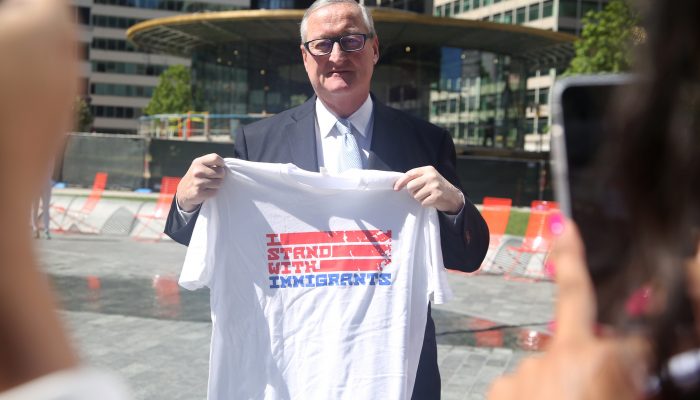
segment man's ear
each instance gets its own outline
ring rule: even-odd
[[[303,44],[301,44],[300,47],[300,49],[302,57],[303,62],[306,63],[307,51],[306,53],[305,48]]]
[[[378,37],[375,35],[373,39],[372,45],[373,51],[373,60],[375,65],[376,65],[379,59],[379,44]]]

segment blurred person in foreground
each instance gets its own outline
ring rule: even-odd
[[[557,328],[549,348],[543,355],[526,360],[513,375],[501,378],[494,383],[489,396],[491,400],[511,399],[700,399],[700,255],[699,251],[700,203],[700,3],[696,0],[654,0],[640,2],[642,15],[646,16],[647,38],[638,66],[639,82],[623,96],[624,100],[614,112],[616,140],[608,148],[602,164],[621,193],[630,220],[619,227],[618,253],[622,260],[596,291],[591,283],[584,255],[584,246],[574,223],[557,216],[551,220],[550,229],[559,236],[552,256],[559,292],[556,314]],[[641,288],[649,292],[648,303],[640,315],[632,315],[624,308]],[[611,327],[596,327],[596,301],[613,317]]]
[[[0,2],[0,117],[0,186],[4,195],[0,215],[3,225],[0,231],[0,389],[0,399],[124,399],[124,391],[120,383],[110,375],[81,365],[54,310],[56,305],[46,278],[39,270],[32,246],[31,233],[27,218],[33,200],[38,197],[55,154],[72,122],[72,101],[77,85],[77,64],[74,50],[76,33],[69,17],[67,4],[58,0],[5,0]]]

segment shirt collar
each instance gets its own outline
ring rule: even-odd
[[[354,130],[366,138],[368,130],[372,114],[373,106],[373,102],[369,94],[366,100],[357,111],[346,119],[352,123]],[[317,96],[315,104],[316,117],[322,138],[329,136],[332,132],[338,118],[328,109]]]

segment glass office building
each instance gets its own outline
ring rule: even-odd
[[[136,133],[139,117],[149,101],[153,90],[158,83],[159,75],[168,67],[174,65],[191,65],[191,58],[165,54],[154,54],[143,48],[138,48],[126,39],[126,31],[130,26],[150,19],[168,17],[189,13],[250,9],[250,0],[205,0],[201,1],[169,0],[71,0],[80,31],[82,97],[89,101],[92,113],[94,117],[93,130],[104,133]]]
[[[490,22],[507,25],[521,25],[536,29],[579,35],[582,28],[581,18],[588,12],[600,10],[607,4],[608,0],[434,0],[433,15],[437,17],[466,19]],[[431,93],[431,122],[441,125],[452,132],[454,136],[470,144],[500,147],[508,145],[501,138],[508,133],[496,117],[470,112],[468,99],[477,93],[486,97],[487,106],[494,91],[498,93],[501,89],[482,86],[480,80],[462,80],[459,87],[444,85]],[[531,59],[527,66],[525,89],[525,116],[522,127],[524,134],[522,145],[524,149],[534,151],[549,151],[549,128],[551,124],[550,101],[550,90],[555,80],[568,66],[568,58],[553,58],[543,55]],[[463,70],[469,69],[472,62],[473,55],[468,54],[460,60],[455,55],[449,63],[456,65],[461,62]],[[459,108],[466,102],[467,112]]]

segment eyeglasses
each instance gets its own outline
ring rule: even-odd
[[[351,34],[332,38],[324,38],[308,41],[303,44],[306,49],[313,55],[318,56],[326,55],[332,52],[335,43],[339,43],[341,49],[346,52],[354,52],[362,50],[364,47],[367,37],[371,37],[371,35],[365,34]]]

